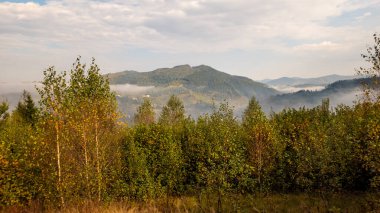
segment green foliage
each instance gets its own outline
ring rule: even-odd
[[[4,120],[3,128],[0,132],[1,150],[1,167],[0,176],[2,205],[22,205],[37,199],[52,204],[62,200],[66,203],[78,202],[83,199],[109,200],[126,198],[146,201],[152,199],[166,198],[168,203],[170,197],[194,194],[201,198],[205,193],[217,195],[218,211],[223,211],[224,194],[232,193],[247,193],[279,191],[284,192],[304,192],[354,190],[378,190],[380,177],[380,118],[378,113],[380,106],[377,102],[361,102],[352,107],[342,106],[330,110],[329,100],[324,100],[321,105],[314,108],[286,109],[267,118],[256,99],[252,98],[244,113],[241,122],[234,117],[233,110],[227,103],[223,103],[210,114],[202,115],[195,121],[190,118],[184,118],[184,109],[181,101],[173,95],[164,108],[159,122],[142,122],[132,127],[116,123],[117,115],[113,94],[109,92],[107,81],[102,79],[94,65],[87,69],[78,59],[72,71],[67,86],[62,75],[55,75],[51,69],[48,73],[51,78],[40,91],[42,95],[41,117],[34,127],[24,119],[28,113],[22,114],[16,109],[11,116]],[[146,106],[152,106],[149,101]]]
[[[364,104],[359,104],[352,108],[345,107],[341,107],[337,109],[336,123],[334,131],[337,145],[335,149],[340,151],[334,153],[334,156],[340,160],[340,168],[339,173],[344,175],[341,176],[342,187],[347,189],[360,190],[366,190],[372,188],[376,189],[380,186],[378,184],[379,170],[379,147],[380,143],[379,136],[379,126],[380,118],[378,114],[379,107],[379,103],[362,103]]]
[[[229,211],[223,203],[229,193],[248,196],[270,192],[301,192],[370,191],[378,192],[380,184],[380,101],[372,99],[356,103],[352,107],[341,105],[334,109],[329,107],[329,100],[323,100],[321,105],[313,108],[286,109],[267,117],[256,99],[252,98],[243,114],[242,121],[234,117],[233,109],[225,102],[214,108],[211,114],[202,115],[195,120],[185,117],[185,110],[181,100],[173,94],[162,110],[158,123],[154,123],[154,112],[150,100],[146,99],[138,109],[135,119],[136,126],[129,127],[120,121],[115,96],[110,90],[108,80],[102,77],[94,59],[88,68],[78,58],[74,64],[69,77],[64,73],[57,73],[53,66],[44,71],[44,78],[38,91],[41,97],[39,110],[26,92],[17,107],[9,116],[7,102],[0,105],[0,206],[23,205],[38,201],[43,207],[58,206],[63,207],[86,200],[108,201],[126,199],[142,201],[166,199],[167,209],[175,204],[170,204],[171,198],[177,196],[197,196],[202,207],[202,197],[209,201],[208,195],[217,195],[217,211]],[[379,51],[375,48],[369,52],[376,55]],[[183,74],[189,75],[192,70],[185,70]],[[373,56],[370,61],[376,66]]]
[[[174,95],[172,95],[169,99],[167,103],[163,108],[161,114],[159,118],[159,122],[160,124],[169,125],[177,125],[183,121],[185,117],[185,110],[183,104],[183,103],[179,98]]]
[[[82,178],[79,181],[75,180],[70,180],[82,183],[73,185],[76,188],[78,195],[84,193],[90,199],[96,197],[101,200],[106,190],[107,180],[102,174],[110,167],[106,167],[113,159],[107,156],[118,153],[109,152],[111,146],[117,146],[117,141],[112,141],[110,136],[112,131],[117,132],[116,123],[118,116],[115,95],[110,91],[109,82],[101,75],[98,67],[94,59],[87,70],[86,65],[81,63],[79,57],[74,64],[70,76],[70,80],[67,92],[67,114],[70,119],[66,122],[71,133],[68,137],[70,138],[71,155],[78,159],[81,159],[81,164],[77,166],[75,161],[71,167],[75,167]]]
[[[242,124],[243,130],[243,137],[246,144],[245,144],[247,151],[247,158],[252,169],[252,173],[256,181],[257,179],[257,184],[260,191],[264,189],[268,190],[269,188],[271,179],[270,176],[274,168],[274,164],[277,157],[278,157],[277,152],[279,151],[280,147],[277,146],[276,140],[273,129],[269,121],[266,117],[259,104],[255,98],[253,97],[250,101],[246,110],[244,111]]]
[[[15,113],[18,113],[21,119],[25,122],[29,124],[34,127],[37,124],[38,120],[38,109],[33,100],[30,93],[24,90],[22,97],[22,98],[19,102],[15,110]]]
[[[153,124],[148,126],[144,125],[136,126],[134,131],[130,131],[124,145],[124,150],[126,158],[124,160],[125,167],[124,174],[124,178],[127,182],[128,186],[126,190],[128,195],[139,199],[144,199],[158,197],[164,195],[165,193],[169,195],[178,194],[181,190],[183,159],[180,145],[180,141],[176,140],[174,136],[174,132],[172,128],[157,124]]]
[[[240,137],[240,130],[237,120],[234,118],[232,109],[228,105],[227,103],[224,103],[210,115],[206,115],[203,117],[199,117],[193,134],[190,139],[188,147],[191,151],[188,155],[190,161],[188,165],[192,166],[191,170],[195,171],[196,184],[200,187],[212,192],[213,191],[219,194],[229,190],[238,189],[242,185],[247,174],[248,165],[246,163],[244,153],[244,147]]]
[[[110,90],[108,80],[102,77],[94,59],[87,70],[79,57],[73,65],[68,82],[66,76],[66,72],[57,73],[52,66],[44,72],[45,76],[41,87],[37,89],[41,97],[40,103],[42,116],[41,123],[43,131],[39,139],[47,144],[50,152],[55,154],[47,159],[50,176],[55,180],[53,185],[47,188],[51,188],[51,200],[59,199],[62,207],[66,201],[75,201],[84,197],[91,199],[97,198],[99,200],[105,199],[108,195],[107,189],[108,181],[113,181],[117,175],[114,170],[120,163],[112,158],[111,153],[120,159],[118,145],[116,122],[118,117],[115,95]]]
[[[147,140],[149,129],[145,126],[141,126],[137,128],[129,131],[128,131],[124,139],[123,150],[123,163],[121,187],[123,192],[122,192],[121,196],[127,196],[139,200],[146,200],[150,198],[154,197],[155,193],[154,186],[155,188],[154,180],[152,177],[148,168],[147,156],[149,153],[140,142]]]
[[[275,182],[280,183],[279,189],[283,186],[282,190],[293,190],[298,191],[319,189],[329,187],[325,182],[328,176],[330,165],[330,147],[329,141],[330,137],[329,133],[331,116],[328,107],[328,103],[326,100],[323,105],[312,109],[301,108],[298,110],[292,109],[284,110],[280,113],[273,115],[274,128],[277,132],[278,138],[284,147],[278,162],[275,169],[279,179]]]
[[[143,102],[138,108],[134,118],[134,123],[137,124],[147,124],[145,125],[153,124],[155,121],[155,114],[151,100],[147,98],[144,98]]]
[[[5,205],[24,205],[33,200],[43,197],[43,184],[42,173],[41,166],[44,153],[42,149],[43,145],[39,143],[36,137],[36,128],[25,122],[20,118],[18,113],[13,113],[4,125],[6,126],[0,132],[0,206]]]

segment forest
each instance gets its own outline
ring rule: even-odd
[[[372,76],[375,82],[368,86],[363,85],[363,93],[352,106],[341,105],[334,108],[330,107],[327,99],[314,108],[285,109],[278,113],[265,114],[257,100],[253,96],[240,119],[235,117],[231,106],[226,102],[214,107],[211,113],[200,116],[196,119],[187,116],[182,101],[173,94],[159,115],[155,115],[152,102],[147,97],[136,112],[133,125],[123,122],[123,116],[118,110],[115,94],[110,89],[108,80],[102,76],[94,60],[87,67],[78,57],[70,72],[57,72],[53,66],[45,70],[42,86],[36,87],[41,98],[37,104],[26,91],[16,108],[10,113],[6,101],[0,105],[0,211],[19,211],[27,209],[33,212],[62,210],[75,206],[98,205],[110,205],[114,203],[133,203],[135,211],[175,212],[182,211],[209,212],[270,211],[264,204],[275,200],[277,196],[294,195],[298,199],[323,201],[324,208],[315,211],[340,211],[346,204],[331,204],[331,197],[351,195],[346,201],[360,197],[365,200],[350,210],[379,211],[380,165],[380,96],[377,82],[380,71],[379,38],[374,34],[375,46],[367,49],[367,54],[361,55],[371,66],[367,68],[359,68],[358,73]],[[246,204],[237,200],[249,199]],[[76,210],[76,212],[87,212],[92,210]],[[261,204],[257,202],[257,197],[261,197]],[[309,209],[314,205],[303,207]]]

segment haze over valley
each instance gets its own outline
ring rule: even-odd
[[[256,97],[266,113],[277,112],[285,108],[314,107],[320,104],[323,99],[330,98],[331,108],[341,104],[352,105],[360,91],[360,83],[364,80],[351,80],[361,76],[351,76],[331,75],[314,78],[297,78],[285,77],[277,79],[269,79],[258,82],[246,77],[232,75],[217,70],[207,65],[194,66],[186,65],[180,65],[170,68],[161,68],[148,72],[127,71],[111,73],[105,75],[110,81],[111,90],[115,92],[121,112],[125,114],[128,120],[132,120],[138,106],[147,98],[151,99],[157,116],[171,95],[177,95],[184,103],[186,114],[195,118],[206,113],[210,113],[214,107],[223,102],[228,102],[235,110],[235,115],[240,117],[251,97]],[[41,85],[37,82],[7,83],[3,81],[0,85],[0,99],[8,101],[12,110],[19,101],[24,89],[30,92],[34,98],[39,99],[35,87]]]

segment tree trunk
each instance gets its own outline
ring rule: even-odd
[[[96,114],[95,119],[95,136],[96,154],[96,162],[97,170],[98,188],[98,201],[101,201],[101,172],[99,156],[99,146],[98,131],[99,133],[98,127],[99,129],[98,118]]]
[[[56,144],[57,156],[57,160],[58,178],[58,189],[61,201],[62,208],[66,204],[64,203],[64,199],[62,191],[62,181],[61,168],[60,155],[61,157],[60,146],[60,141],[59,133],[60,135],[59,126],[59,121],[57,121],[55,122],[56,138]]]
[[[89,175],[88,168],[89,168],[88,164],[88,160],[87,145],[86,135],[85,131],[85,127],[83,125],[82,133],[83,143],[85,162],[85,171],[86,185],[86,189],[88,198],[92,197],[90,195],[90,194],[89,187],[90,189],[89,184]]]

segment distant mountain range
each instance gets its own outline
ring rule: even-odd
[[[312,107],[321,104],[321,100],[328,98],[331,106],[336,106],[340,104],[352,105],[354,100],[357,100],[362,90],[363,83],[367,84],[371,84],[372,79],[368,78],[355,78],[357,79],[345,80],[340,80],[335,82],[328,85],[322,90],[318,91],[302,90],[297,92],[291,93],[282,94],[273,96],[269,98],[266,104],[270,106],[273,111],[278,111],[284,108],[297,108],[305,106],[308,107]]]
[[[260,81],[260,82],[264,83],[273,88],[282,92],[296,92],[302,90],[321,90],[325,88],[325,86],[326,86],[337,81],[344,80],[349,80],[353,79],[358,78],[358,76],[354,76],[332,75],[327,75],[329,76],[325,76],[313,78],[308,78],[288,77],[284,77],[276,79],[267,79]]]
[[[333,74],[335,75],[330,75],[319,77],[313,78],[309,78],[289,77],[284,77],[276,79],[266,79],[259,82],[261,82],[270,85],[275,85],[273,86],[280,85],[289,85],[293,86],[300,85],[326,85],[341,80],[348,80],[353,79],[358,77],[356,76],[349,76],[337,75]]]
[[[360,92],[360,86],[362,82],[369,82],[369,79],[355,79],[355,76],[345,76],[333,75],[316,78],[283,78],[258,82],[245,77],[231,75],[217,70],[211,67],[204,65],[196,66],[182,65],[171,68],[163,68],[148,72],[126,71],[116,73],[112,73],[105,75],[110,79],[111,89],[116,92],[121,111],[127,115],[128,120],[132,120],[137,108],[142,102],[144,97],[149,97],[153,102],[157,116],[172,94],[177,95],[184,103],[187,114],[196,117],[202,114],[211,112],[213,105],[217,105],[223,101],[227,101],[234,109],[237,116],[239,116],[247,106],[250,98],[254,96],[259,100],[265,112],[278,111],[288,107],[312,107],[321,103],[322,99],[329,98],[332,107],[342,103],[347,104],[352,104],[356,97]],[[23,89],[31,91],[34,97],[39,98],[34,88],[36,82],[15,84],[0,83],[0,101],[7,100],[10,104],[11,108],[16,105],[21,96]]]

